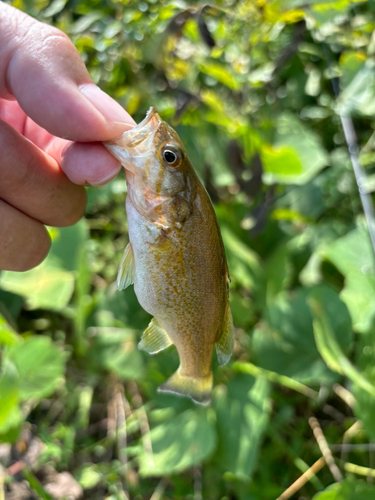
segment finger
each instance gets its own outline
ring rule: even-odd
[[[54,158],[60,165],[62,169],[69,179],[76,184],[85,185],[96,186],[104,184],[115,177],[121,169],[120,163],[102,146],[98,143],[75,143],[59,138],[54,137],[28,117],[25,121],[25,115],[16,101],[5,101],[0,99],[0,120],[2,119],[11,125],[45,152]]]
[[[0,270],[22,271],[26,271],[34,267],[43,261],[49,250],[51,243],[49,235],[44,226],[39,222],[21,212],[0,199]]]
[[[41,126],[54,135],[76,141],[103,141],[113,139],[121,135],[123,131],[133,127],[135,123],[126,111],[93,83],[78,52],[67,36],[57,29],[39,22],[0,1],[0,97],[15,97],[25,113]]]
[[[88,186],[97,186],[105,184],[117,176],[121,169],[121,164],[99,143],[77,143],[75,142],[68,145],[61,153],[61,167],[66,175],[73,183]]]
[[[86,194],[85,189],[72,183],[62,171],[57,161],[42,151],[4,122],[0,121],[0,198],[36,220],[49,225],[58,226],[65,226],[73,224],[79,220],[84,212],[86,204]]]

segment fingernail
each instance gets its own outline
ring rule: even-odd
[[[91,102],[107,121],[112,122],[118,122],[126,124],[131,128],[137,124],[130,115],[114,100],[97,86],[93,84],[83,84],[79,86],[80,92]]]

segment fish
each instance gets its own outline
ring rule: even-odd
[[[233,321],[229,301],[229,274],[224,247],[214,209],[208,194],[198,177],[188,157],[186,150],[174,129],[161,119],[155,108],[150,108],[144,120],[116,140],[104,143],[109,152],[120,161],[124,168],[128,190],[126,204],[129,238],[118,270],[117,288],[121,290],[132,284],[139,303],[153,318],[144,332],[138,345],[139,349],[154,355],[174,343],[179,356],[180,364],[176,372],[163,384],[159,387],[158,391],[189,397],[196,403],[206,405],[210,403],[213,386],[212,359],[215,344],[219,365],[225,365],[231,357],[235,341]]]

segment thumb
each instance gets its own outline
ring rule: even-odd
[[[104,141],[113,139],[121,135],[123,131],[133,127],[136,123],[123,108],[93,83],[77,50],[67,36],[59,30],[39,22],[10,6],[0,1],[0,97],[17,100],[24,112],[38,124],[54,135],[75,141]]]

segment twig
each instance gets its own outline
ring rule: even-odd
[[[333,389],[333,391],[352,409],[355,405],[356,401],[352,393],[339,384],[334,384]]]
[[[370,469],[372,468],[365,467],[350,463],[348,463],[348,462],[344,464],[344,469],[348,472],[364,476],[371,477],[375,477],[375,469]]]
[[[295,380],[286,376],[255,366],[252,363],[236,362],[232,366],[232,370],[243,373],[247,373],[256,377],[261,377],[266,379],[271,382],[275,382],[280,384],[286,387],[302,394],[312,399],[317,400],[318,398],[318,392]]]
[[[201,465],[197,465],[199,466],[194,467],[193,471],[194,477],[194,500],[202,500],[202,469]]]
[[[373,251],[373,256],[375,259],[375,212],[371,194],[365,189],[363,189],[367,182],[366,174],[361,164],[360,164],[358,151],[359,151],[358,143],[352,117],[338,113],[341,121],[347,146],[349,153],[363,208],[367,224]],[[336,101],[339,96],[339,79],[335,76],[331,81]],[[328,69],[331,67],[329,56],[326,44],[322,44]]]
[[[13,476],[17,474],[25,468],[28,464],[23,460],[19,460],[10,466],[6,469],[6,475]]]
[[[139,421],[142,438],[143,445],[149,460],[150,460],[150,466],[154,467],[153,455],[152,444],[150,436],[150,428],[148,420],[146,411],[145,411],[142,398],[138,390],[138,388],[135,382],[130,382],[128,387],[132,395],[132,399],[134,403],[134,406],[138,409],[139,415]]]
[[[357,421],[344,433],[343,438],[343,445],[348,445],[348,442],[361,430],[362,426],[361,421]],[[346,462],[348,453],[346,449],[344,447],[341,453],[341,457],[342,462]]]
[[[107,404],[107,436],[110,437],[114,437],[116,434],[116,410],[115,391],[113,387],[111,398],[110,396],[110,398]]]
[[[325,437],[323,432],[318,421],[315,417],[310,417],[308,421],[311,428],[313,432],[318,445],[325,460],[336,482],[343,480],[343,476],[340,470],[336,464],[335,465],[334,459]]]
[[[361,421],[357,420],[356,422],[345,431],[343,439],[345,440],[349,440],[350,439],[356,435],[362,430],[362,425]]]
[[[275,500],[287,500],[290,498],[298,491],[313,477],[323,468],[326,463],[324,457],[321,457],[304,473]]]
[[[122,384],[116,384],[115,390],[116,412],[116,433],[117,439],[118,455],[122,468],[121,481],[124,494],[127,500],[129,497],[126,481],[127,453],[126,449],[127,445],[126,415],[125,407],[126,407],[124,391]]]
[[[165,478],[162,478],[156,488],[154,492],[150,498],[150,500],[160,500],[162,497],[164,493],[166,485],[166,481]]]
[[[332,406],[328,404],[325,404],[322,409],[323,411],[324,412],[329,415],[335,419],[339,422],[342,423],[346,420],[346,416],[342,413]]]
[[[374,452],[373,454],[374,449],[373,448],[369,448],[368,455],[369,453],[369,467],[372,469],[374,469]],[[367,482],[371,484],[374,483],[374,477],[370,475],[368,475],[367,480]]]
[[[0,463],[0,500],[5,500],[5,496],[4,483],[5,475],[3,471],[3,468]]]
[[[352,119],[348,116],[341,115],[340,117],[342,124],[346,141],[351,159],[351,161],[357,184],[363,208],[367,223],[373,250],[373,257],[375,257],[375,211],[371,196],[362,186],[366,184],[366,174],[359,160],[357,139]]]
[[[345,450],[343,451],[349,452],[353,451],[360,452],[375,451],[375,443],[353,444],[349,444],[344,443],[340,444],[334,444],[330,446],[331,451],[335,452],[336,451],[340,451]]]

